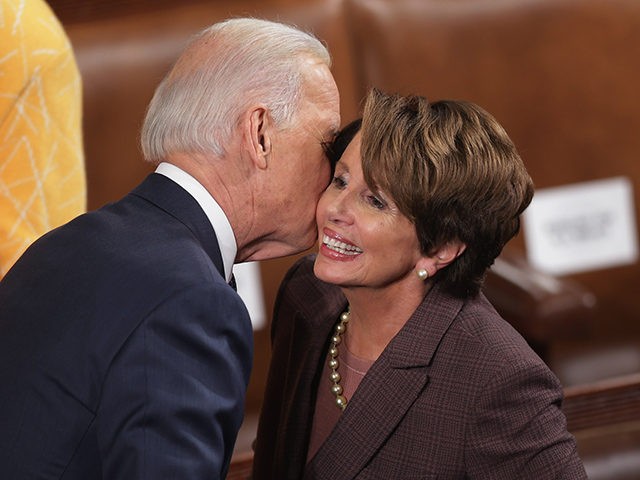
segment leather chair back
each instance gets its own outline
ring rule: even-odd
[[[507,1],[485,0],[348,0],[347,4],[354,44],[354,56],[359,62],[358,74],[364,88],[371,86],[394,92],[423,94],[432,99],[454,98],[470,100],[486,108],[503,124],[516,144],[538,188],[555,186],[622,175],[630,178],[635,192],[635,204],[640,206],[640,163],[637,158],[640,145],[640,93],[638,89],[640,74],[640,3],[636,0],[539,0]],[[640,334],[640,296],[636,294],[640,279],[640,263],[569,276],[595,294],[598,304],[594,336]],[[523,238],[519,237],[509,246],[523,248]]]

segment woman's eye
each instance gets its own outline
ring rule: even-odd
[[[367,197],[370,204],[375,208],[381,210],[385,208],[386,207],[386,203],[374,195],[370,195]]]
[[[346,182],[345,179],[341,176],[335,176],[332,181],[332,183],[336,188],[341,189],[345,187],[346,186]]]

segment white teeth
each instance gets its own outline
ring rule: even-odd
[[[323,244],[327,246],[329,249],[345,255],[356,255],[362,253],[362,250],[356,246],[344,243],[329,237],[327,235],[323,235]]]

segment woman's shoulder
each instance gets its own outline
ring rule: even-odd
[[[492,358],[499,362],[533,364],[537,364],[542,362],[519,332],[497,312],[490,302],[480,293],[475,299],[466,302],[460,313],[454,329],[458,331],[460,336],[466,338],[468,343],[473,344],[473,349],[478,353],[483,352],[488,358]]]
[[[294,289],[292,290],[302,289],[308,293],[322,294],[340,290],[337,286],[329,284],[318,279],[314,273],[314,265],[316,257],[315,253],[304,256],[298,259],[289,269],[285,275],[281,284],[281,289]]]
[[[518,332],[500,316],[486,299],[479,297],[474,299],[465,301],[451,325],[442,338],[433,359],[431,374],[433,378],[455,379],[465,385],[471,398],[475,398],[473,391],[479,394],[489,391],[500,391],[523,382],[536,382],[540,385],[546,385],[555,394],[560,385],[554,375]]]
[[[276,300],[276,312],[283,308],[292,307],[297,311],[313,316],[317,313],[335,308],[335,304],[341,304],[345,302],[343,294],[338,287],[319,280],[314,273],[313,268],[316,254],[309,254],[298,259],[287,272],[280,286]]]
[[[287,272],[284,278],[283,283],[292,278],[305,278],[309,276],[313,276],[313,268],[316,256],[316,254],[309,254],[299,258],[299,259],[294,262]]]

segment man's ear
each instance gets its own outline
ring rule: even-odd
[[[246,123],[246,135],[249,140],[249,149],[251,157],[258,168],[265,169],[268,163],[268,158],[271,152],[272,147],[271,140],[272,122],[267,109],[262,106],[256,106],[249,111]]]

